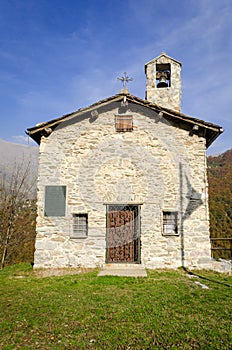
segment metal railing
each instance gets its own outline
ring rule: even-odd
[[[232,238],[210,238],[211,242],[211,251],[212,257],[217,259],[222,258],[222,259],[231,260],[232,258]]]

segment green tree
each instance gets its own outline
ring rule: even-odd
[[[213,248],[222,248],[231,249],[231,243],[230,239],[232,238],[232,150],[228,150],[228,151],[218,156],[212,156],[208,157],[208,168],[209,190],[210,225],[210,230],[211,238],[217,238],[217,241],[212,241]],[[231,259],[231,250],[214,250],[212,255],[216,258],[220,258]]]
[[[9,177],[2,175],[0,186],[0,270],[6,265],[24,261],[33,261],[35,234],[36,205],[35,204],[35,180],[31,178],[30,165],[30,161],[26,166],[23,162],[19,165],[15,165],[12,175]]]

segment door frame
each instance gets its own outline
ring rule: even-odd
[[[132,204],[113,203],[104,204],[106,205],[106,247],[105,262],[111,264],[119,263],[126,264],[141,264],[141,204],[134,203]],[[109,218],[108,214],[110,210],[111,207],[130,207],[128,208],[136,207],[137,215],[136,219],[137,233],[136,238],[137,236],[138,242],[137,241],[138,248],[138,253],[137,260],[133,262],[114,262],[108,261],[109,256],[108,255],[108,240]]]

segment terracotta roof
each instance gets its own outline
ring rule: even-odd
[[[57,126],[63,122],[71,119],[84,113],[89,112],[99,107],[115,102],[122,101],[126,97],[127,101],[131,103],[137,104],[145,107],[158,113],[160,112],[163,113],[163,117],[167,117],[174,122],[181,122],[189,125],[190,129],[195,125],[201,128],[205,131],[204,135],[206,139],[206,144],[207,148],[223,131],[221,127],[212,123],[206,122],[200,119],[192,117],[171,109],[165,108],[161,106],[142,99],[132,95],[129,93],[120,93],[115,95],[99,101],[87,107],[78,109],[78,110],[55,119],[46,122],[40,123],[33,127],[27,129],[26,133],[40,145],[41,136],[49,133],[53,131]]]

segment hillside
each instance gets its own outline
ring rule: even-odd
[[[208,169],[209,191],[210,221],[211,227],[211,238],[232,238],[232,149],[218,156],[208,156]],[[219,247],[230,248],[230,244],[229,241],[217,240],[219,241],[214,241],[214,247]],[[222,255],[221,257],[230,258],[229,251],[221,251]],[[215,250],[215,257],[218,257]]]
[[[17,165],[22,165],[26,168],[29,162],[31,175],[37,175],[38,159],[38,147],[13,143],[0,139],[0,174],[8,175],[12,174],[12,173]]]

